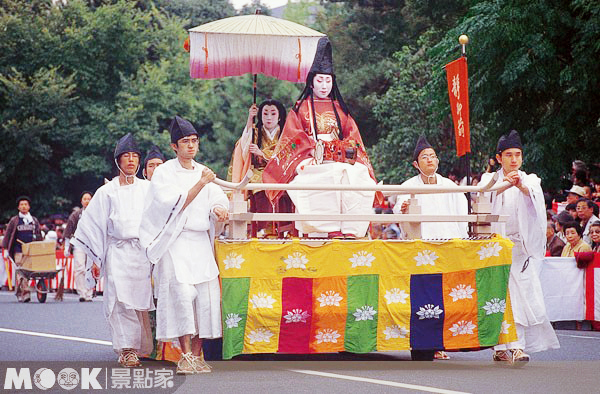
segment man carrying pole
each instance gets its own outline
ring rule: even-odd
[[[216,233],[214,219],[221,222],[228,218],[228,200],[224,192],[213,182],[215,175],[210,169],[194,161],[199,147],[199,134],[190,122],[176,115],[170,126],[171,145],[177,156],[155,169],[141,227],[141,239],[149,259],[155,266],[158,290],[156,339],[162,341],[179,340],[183,353],[177,365],[177,374],[193,374],[211,372],[210,367],[204,361],[202,350],[202,338],[219,338],[222,334],[220,300],[219,272],[213,253],[213,240]]]
[[[523,158],[521,141],[518,131],[512,130],[508,135],[504,135],[498,140],[496,157],[502,167],[498,172],[498,183],[508,181],[511,186],[491,193],[492,214],[508,215],[508,219],[504,230],[497,222],[492,225],[492,231],[504,235],[514,242],[509,280],[509,290],[517,333],[518,341],[495,346],[494,361],[518,365],[528,363],[530,356],[523,351],[537,352],[559,347],[559,342],[547,316],[539,275],[542,261],[545,255],[545,245],[546,215],[544,198],[540,178],[533,174],[527,174],[520,170]],[[488,183],[494,174],[488,172],[482,176],[482,183]]]

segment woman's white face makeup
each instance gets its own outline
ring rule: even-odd
[[[323,99],[328,97],[331,92],[333,85],[333,76],[326,74],[316,74],[313,79],[313,93],[319,98]]]
[[[265,105],[262,110],[262,122],[264,127],[269,131],[274,129],[278,125],[279,117],[279,111],[275,105]]]

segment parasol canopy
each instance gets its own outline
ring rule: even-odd
[[[248,73],[261,74],[296,83],[304,83],[315,55],[318,41],[324,34],[291,21],[258,14],[225,18],[190,29],[190,74],[192,78],[208,79],[242,75]]]

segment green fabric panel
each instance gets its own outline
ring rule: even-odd
[[[248,294],[250,286],[250,278],[224,278],[222,281],[222,310],[223,332],[223,359],[229,359],[243,352],[244,337],[245,327],[247,319],[248,299]]]
[[[377,343],[378,301],[378,287],[379,275],[360,275],[358,276],[348,276],[347,281],[347,285],[348,309],[346,321],[345,348],[347,351],[357,353],[365,353],[375,351]]]
[[[476,281],[478,300],[478,329],[480,346],[493,346],[498,344],[498,339],[504,317],[504,308],[501,308],[502,305],[506,306],[506,298],[507,294],[510,265],[503,265],[484,268],[476,271]]]

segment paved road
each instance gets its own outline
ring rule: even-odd
[[[598,392],[600,385],[600,332],[557,330],[562,349],[533,354],[533,360],[524,368],[518,369],[498,366],[491,363],[491,350],[466,353],[451,353],[452,361],[411,362],[409,352],[376,353],[361,355],[344,354],[303,356],[267,355],[242,356],[234,361],[212,361],[214,373],[184,378],[176,390],[181,393],[216,392],[270,393],[274,392],[317,393],[441,392],[498,393],[545,393]],[[79,303],[76,295],[66,294],[64,302],[55,302],[52,294],[44,305],[33,301],[28,304],[18,304],[13,294],[1,290],[0,295],[0,371],[11,364],[22,366],[35,361],[53,365],[60,362],[81,365],[100,363],[116,367],[116,357],[111,348],[109,330],[104,318],[100,299],[90,303]],[[163,365],[155,362],[146,362],[145,366]]]

